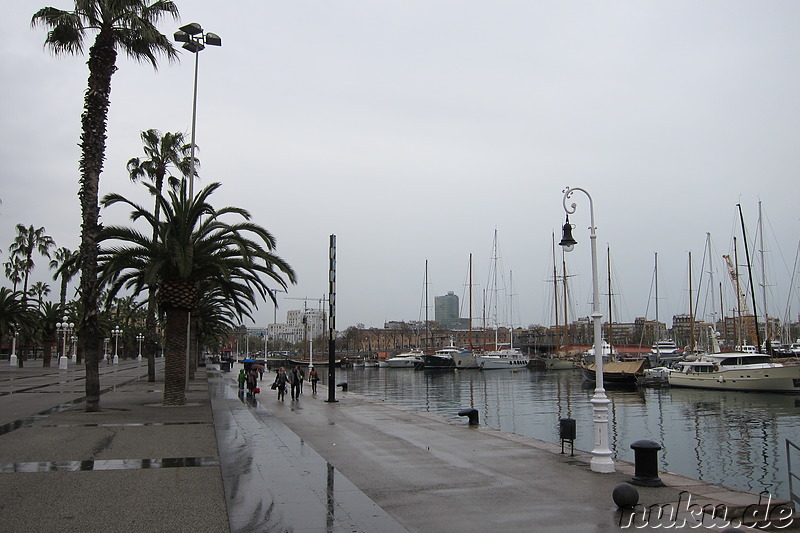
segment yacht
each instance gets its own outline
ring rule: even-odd
[[[530,363],[530,358],[522,353],[518,348],[510,347],[491,351],[481,354],[475,356],[478,368],[483,370],[515,368],[525,367]]]
[[[763,354],[738,352],[704,354],[695,360],[678,362],[676,370],[669,373],[668,378],[670,386],[725,390],[781,392],[800,392],[800,365],[786,365],[772,362],[769,356]]]
[[[450,345],[441,349],[435,351],[434,354],[423,354],[423,369],[450,369],[455,367],[454,355],[461,354],[467,352],[454,346],[452,338]],[[414,368],[420,368],[419,366]]]
[[[413,368],[418,365],[423,364],[423,353],[421,350],[413,349],[408,352],[400,353],[393,357],[386,360],[386,362],[389,368]]]
[[[681,358],[681,352],[674,341],[670,340],[659,340],[651,348],[651,352],[648,356],[651,366],[656,367],[675,362]]]

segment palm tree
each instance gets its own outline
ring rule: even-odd
[[[131,158],[127,165],[131,181],[138,181],[148,177],[158,195],[162,193],[165,178],[171,167],[175,168],[185,177],[191,173],[191,145],[186,143],[182,133],[172,133],[168,132],[163,135],[157,129],[151,129],[140,133],[147,159]],[[145,328],[144,354],[148,363],[148,381],[154,382],[156,378],[155,371],[155,356],[158,346],[156,315],[156,288],[149,285]],[[154,208],[154,218],[157,223],[160,219],[160,204],[156,200]],[[158,242],[158,225],[153,225],[152,242]],[[170,180],[173,187],[177,186],[177,179],[170,175]],[[195,160],[195,167],[199,164]]]
[[[165,316],[166,347],[164,405],[181,405],[185,403],[187,328],[190,312],[197,310],[200,292],[217,291],[227,301],[227,308],[240,315],[247,313],[258,298],[276,298],[261,275],[285,289],[288,281],[295,282],[295,273],[287,263],[272,253],[276,244],[274,237],[265,229],[249,221],[249,212],[233,207],[213,208],[208,201],[209,197],[221,184],[211,183],[193,198],[188,198],[187,183],[184,179],[179,191],[172,190],[167,197],[149,186],[160,207],[164,219],[157,221],[153,213],[119,195],[108,195],[102,200],[105,208],[120,202],[132,208],[131,219],[134,223],[143,219],[151,228],[156,225],[159,238],[156,242],[145,234],[132,228],[111,226],[103,229],[102,242],[113,242],[114,246],[101,250],[100,256],[104,281],[108,281],[111,295],[123,287],[137,291],[151,285],[158,285],[157,301]],[[245,220],[235,223],[224,222],[231,215]]]
[[[100,410],[99,356],[102,342],[97,320],[99,287],[97,277],[97,260],[101,227],[99,223],[99,183],[105,157],[107,122],[112,75],[117,70],[116,61],[118,48],[137,61],[147,61],[157,69],[157,56],[162,55],[171,61],[178,56],[169,39],[158,31],[156,25],[165,15],[178,19],[178,9],[173,1],[157,0],[148,5],[148,0],[74,0],[74,11],[68,11],[45,6],[33,15],[31,25],[49,28],[44,44],[57,54],[74,54],[83,53],[88,31],[96,32],[95,40],[89,50],[89,77],[84,99],[84,111],[82,115],[81,154],[79,165],[81,173],[79,195],[82,217],[80,256],[81,271],[80,292],[82,315],[79,322],[80,336],[80,351],[86,354],[86,411]]]
[[[47,302],[38,306],[37,313],[37,321],[36,336],[42,344],[43,350],[43,367],[51,367],[51,360],[52,348],[58,341],[57,324],[62,321],[63,309],[58,303]],[[58,347],[56,352],[58,355]]]
[[[31,329],[35,323],[34,317],[26,301],[20,292],[8,290],[7,288],[0,288],[0,338],[7,336],[12,336],[20,332],[25,332]],[[24,356],[22,353],[18,360],[18,367],[24,367]]]
[[[79,256],[78,252],[74,252],[64,247],[59,247],[54,253],[49,265],[50,270],[56,269],[52,279],[55,281],[60,279],[60,303],[63,308],[66,304],[66,296],[68,283],[75,275],[79,270],[79,264],[78,262]]]
[[[24,275],[23,294],[23,299],[28,294],[28,284],[29,276],[35,265],[33,259],[33,254],[35,250],[41,255],[50,258],[50,249],[55,246],[54,240],[49,236],[45,234],[45,228],[41,227],[36,229],[32,225],[27,227],[22,224],[17,224],[16,228],[17,234],[13,242],[9,247],[9,251],[11,256],[21,260]]]
[[[40,281],[33,284],[31,288],[28,292],[28,295],[36,298],[39,306],[41,306],[43,302],[44,297],[50,294],[51,290],[49,285]]]
[[[13,291],[17,291],[17,286],[22,282],[24,278],[25,262],[21,259],[17,257],[11,257],[8,261],[4,263],[5,275],[12,283],[13,287]]]

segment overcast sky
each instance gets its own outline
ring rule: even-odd
[[[593,196],[602,292],[607,294],[606,253],[610,247],[615,321],[654,316],[654,252],[659,257],[659,316],[669,323],[673,314],[688,313],[688,255],[692,252],[695,290],[711,280],[702,267],[707,232],[712,235],[714,284],[725,283],[724,307],[735,307],[721,254],[733,254],[733,237],[740,234],[736,203],[742,203],[752,254],[757,255],[758,200],[762,200],[769,314],[798,316],[797,280],[791,281],[800,234],[798,171],[800,138],[800,3],[793,1],[428,1],[226,2],[178,1],[182,21],[160,26],[170,37],[179,25],[195,22],[222,37],[223,47],[209,47],[200,54],[197,136],[202,184],[221,181],[215,204],[243,206],[278,239],[277,253],[296,269],[299,280],[288,296],[308,299],[312,308],[327,291],[328,237],[338,235],[337,327],[420,319],[426,260],[432,319],[434,296],[452,291],[467,300],[469,253],[473,254],[474,315],[481,315],[496,229],[506,290],[513,270],[514,325],[552,324],[552,234],[558,241],[564,218],[562,191],[566,185],[585,188]],[[57,58],[43,48],[45,30],[29,28],[32,14],[45,4],[70,10],[71,1],[8,1],[0,25],[0,117],[0,249],[5,263],[17,223],[44,227],[60,246],[76,249],[79,242],[80,212],[77,198],[80,120],[88,70],[83,56]],[[107,153],[100,193],[117,192],[145,202],[145,188],[128,182],[126,160],[142,155],[140,132],[149,128],[190,133],[194,56],[184,51],[179,64],[162,63],[157,73],[120,55],[112,84]],[[578,246],[566,259],[576,315],[591,314],[589,202],[576,192],[577,212],[571,217]],[[128,211],[118,205],[101,214],[105,224],[126,222]],[[304,302],[280,298],[278,322]],[[35,279],[51,281],[46,259],[36,258]],[[273,321],[273,306],[259,305],[258,326]],[[744,264],[744,246],[739,236],[740,263]]]

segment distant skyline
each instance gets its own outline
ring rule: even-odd
[[[751,256],[758,258],[758,201],[763,205],[768,314],[797,320],[800,304],[796,259],[800,232],[796,181],[800,164],[800,35],[796,30],[800,5],[792,1],[612,1],[599,4],[507,1],[355,2],[257,2],[243,9],[206,0],[178,3],[182,21],[160,25],[170,38],[180,25],[195,21],[222,38],[222,45],[200,52],[197,129],[201,178],[195,188],[220,180],[216,203],[243,207],[278,239],[277,253],[297,270],[298,284],[279,296],[278,322],[307,300],[314,309],[327,292],[328,236],[337,235],[337,329],[359,324],[381,328],[385,321],[421,319],[426,259],[431,317],[434,297],[452,291],[464,302],[467,293],[469,254],[473,254],[473,311],[478,316],[492,261],[492,239],[497,229],[504,286],[514,285],[514,325],[552,324],[553,240],[558,241],[565,217],[561,191],[568,185],[587,189],[594,201],[601,289],[606,322],[607,253],[610,249],[615,320],[654,319],[653,255],[659,256],[659,319],[669,325],[674,314],[688,313],[688,254],[693,253],[693,291],[705,291],[711,279],[703,260],[707,233],[711,233],[715,284],[723,283],[725,312],[731,313],[736,301],[721,255],[732,255],[736,235],[740,266],[745,262],[736,203],[743,205]],[[45,30],[30,28],[31,15],[45,4],[70,10],[72,1],[24,2],[7,5],[0,25],[3,127],[0,131],[0,262],[6,262],[16,223],[45,227],[59,246],[78,247],[80,216],[77,198],[80,118],[87,75],[86,56],[56,58],[43,48]],[[106,163],[100,193],[117,192],[145,202],[145,189],[128,181],[125,163],[143,152],[139,135],[144,129],[190,132],[194,57],[183,50],[179,64],[162,63],[158,71],[120,56],[112,84]],[[570,217],[578,247],[565,257],[575,318],[592,313],[588,200],[576,194],[577,212]],[[37,257],[33,280],[46,281],[58,293],[46,260]],[[102,211],[103,224],[126,223],[128,211],[114,208]],[[256,327],[273,322],[273,305],[259,304]],[[701,293],[701,319],[720,305]],[[759,264],[754,272],[758,291],[763,283]]]

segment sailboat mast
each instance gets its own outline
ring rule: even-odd
[[[746,297],[742,297],[739,269],[737,238],[734,236],[733,240],[734,246],[735,274],[736,280],[737,302],[737,308],[736,310],[737,318],[734,323],[735,325],[735,331],[734,331],[738,346],[741,348],[744,342],[742,311],[742,306],[746,304]],[[738,329],[736,326],[738,323]]]
[[[740,216],[742,230],[747,262],[749,282],[751,290],[751,295],[753,307],[753,313],[756,339],[756,351],[760,354],[761,346],[760,333],[758,323],[758,318],[752,272],[751,263],[749,253],[749,249],[746,236],[746,232],[741,204],[737,204]]]
[[[661,340],[660,331],[658,297],[658,266],[657,251],[654,254],[654,270],[655,292],[655,335],[656,357],[656,363],[659,367],[661,363],[660,352],[660,346],[659,341]]]
[[[610,353],[613,353],[613,326],[612,303],[612,291],[611,272],[610,249],[610,245],[607,249],[607,257],[608,279],[608,299],[609,315],[608,338],[609,345],[610,349]]]
[[[473,306],[472,297],[472,252],[469,255],[469,346],[470,351],[474,350],[473,349],[473,345],[472,322],[472,304]]]
[[[562,265],[563,287],[563,296],[564,318],[564,345],[566,349],[569,345],[568,328],[568,302],[567,298],[568,294],[567,289],[567,279],[565,259],[565,253],[562,247]]]
[[[554,344],[557,351],[558,345],[559,315],[558,300],[557,270],[556,259],[555,238],[553,232],[552,236],[553,258],[553,273],[554,295],[554,303],[555,325],[555,333]]]
[[[429,347],[430,333],[428,311],[428,261],[426,258],[425,265],[425,278],[424,282],[425,304],[425,318],[426,338],[425,345],[427,351]]]
[[[770,343],[767,351],[768,353],[772,352],[771,342],[770,327],[767,308],[766,289],[765,263],[762,216],[762,204],[760,199],[758,203],[759,211],[759,216],[758,220],[760,243],[761,267],[762,283],[762,293],[765,323],[765,344]]]
[[[690,250],[689,255],[689,303],[690,325],[690,340],[689,344],[690,350],[690,354],[694,354],[694,347],[695,343],[694,334],[694,315],[692,298],[693,294],[692,289],[692,254]]]

